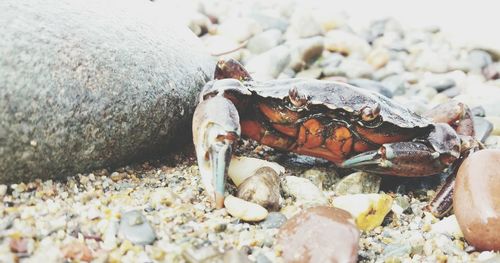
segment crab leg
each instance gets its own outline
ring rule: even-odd
[[[461,164],[470,154],[483,148],[482,144],[477,140],[472,137],[475,136],[475,130],[472,111],[467,106],[462,103],[452,101],[452,102],[440,105],[436,107],[427,113],[426,117],[430,118],[435,122],[442,122],[447,123],[453,127],[460,136],[461,140],[461,153],[460,157],[453,165],[448,176],[443,184],[439,188],[436,194],[427,206],[426,209],[437,217],[441,217],[447,214],[452,208],[452,198],[454,187],[456,174]],[[484,136],[487,137],[492,130],[488,130]]]
[[[482,149],[483,145],[478,141],[469,136],[461,136],[462,146],[462,152],[460,158],[455,162],[451,168],[450,172],[444,183],[438,189],[436,194],[429,203],[426,207],[426,209],[437,217],[442,217],[448,213],[452,209],[453,205],[453,194],[456,176],[458,170],[462,163],[468,156],[474,152]]]
[[[199,103],[195,111],[193,118],[193,140],[195,147],[200,173],[205,189],[215,202],[216,208],[222,208],[224,199],[225,183],[227,171],[231,157],[233,145],[240,135],[239,115],[233,103],[229,100],[222,96],[213,96]]]

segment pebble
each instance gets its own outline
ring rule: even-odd
[[[137,210],[122,213],[121,217],[119,229],[119,233],[128,240],[135,244],[140,245],[145,245],[153,243],[156,238],[156,234],[146,218],[141,212]]]
[[[350,79],[349,78],[348,83],[355,86],[368,90],[381,94],[389,98],[392,98],[392,94],[391,90],[381,83],[380,82],[368,79],[358,78],[354,78],[356,79]]]
[[[282,41],[282,35],[283,35],[281,31],[277,29],[269,29],[254,36],[249,40],[246,46],[248,50],[255,54],[259,54],[271,49],[279,45]]]
[[[449,97],[441,93],[439,93],[432,97],[432,98],[429,102],[430,109],[431,108],[433,108],[441,104],[443,104],[447,103],[450,99]]]
[[[263,207],[257,204],[249,202],[239,198],[230,195],[225,198],[224,202],[224,206],[225,206],[229,214],[242,220],[248,222],[256,222],[264,220],[268,216],[268,211]]]
[[[267,13],[256,10],[256,11],[251,13],[250,16],[252,19],[259,23],[263,30],[276,29],[280,30],[281,32],[285,32],[289,25],[289,21],[283,18],[278,15],[271,15]]]
[[[266,229],[279,228],[287,221],[287,217],[283,214],[279,212],[270,212],[264,221],[261,222],[260,225],[261,226]]]
[[[366,61],[376,69],[379,69],[385,66],[388,62],[390,58],[390,54],[389,53],[386,49],[382,48],[376,48],[371,51],[368,55],[366,59]]]
[[[247,255],[246,255],[241,251],[234,248],[225,252],[223,256],[223,262],[226,263],[251,263],[251,261],[249,260]]]
[[[103,220],[104,221],[100,221],[107,224],[103,232],[102,238],[103,242],[103,246],[102,246],[104,249],[111,250],[116,248],[118,242],[117,238],[117,234],[119,230],[119,223],[117,219],[110,220],[107,222]]]
[[[445,217],[443,218],[439,221],[431,225],[431,232],[436,233],[446,234],[452,237],[454,237],[458,238],[463,237],[463,234],[458,223],[455,215],[450,215],[452,216]]]
[[[282,250],[282,256],[285,262],[357,262],[358,252],[359,233],[349,213],[343,210],[335,208],[323,206],[318,206],[304,210],[289,220],[281,227],[276,241]]]
[[[500,136],[496,136],[492,135],[494,136],[489,136],[485,141],[484,143],[486,147],[486,148],[491,149],[500,149]]]
[[[15,253],[27,253],[28,251],[28,247],[29,239],[25,238],[21,238],[13,237],[15,238],[11,238],[9,244],[10,250]]]
[[[306,38],[323,34],[323,31],[321,26],[316,20],[310,10],[305,8],[300,8],[295,10],[290,19],[290,24],[286,33],[286,38],[290,40],[301,38]]]
[[[237,60],[241,59],[241,50],[238,50],[239,46],[238,42],[226,36],[218,35],[213,36],[209,36],[202,38],[207,49],[210,53],[216,55],[221,54],[225,55],[220,56],[221,59],[227,59],[231,58]],[[235,51],[228,54],[225,54],[227,52],[235,50]]]
[[[381,225],[385,217],[391,209],[393,200],[392,197],[386,194],[354,194],[352,195],[345,195],[334,198],[332,202],[333,206],[346,210],[354,217],[357,226],[360,230],[369,231]]]
[[[289,48],[282,45],[280,45],[269,50],[265,52],[255,56],[249,60],[245,66],[247,70],[251,73],[253,78],[257,80],[266,80],[273,79],[277,78],[280,74],[290,62],[291,54]]]
[[[8,186],[4,184],[0,184],[0,197],[2,197],[6,195],[8,188]]]
[[[479,151],[469,156],[459,168],[455,185],[453,202],[455,215],[466,240],[477,249],[481,251],[486,250],[500,250],[500,217],[500,194],[497,189],[500,189],[500,150],[487,149]]]
[[[462,90],[461,90],[459,95],[454,98],[458,101],[463,102],[471,108],[478,106],[482,106],[485,110],[486,116],[500,116],[500,103],[497,102],[500,101],[500,95],[499,88],[495,86],[488,83],[483,83],[478,79],[469,78],[466,83],[461,86]]]
[[[412,247],[410,244],[406,243],[394,243],[387,245],[384,249],[382,256],[382,257],[386,259],[386,263],[388,258],[398,258],[406,256],[407,255],[411,253]]]
[[[150,201],[152,208],[157,209],[158,209],[164,206],[170,206],[175,203],[180,201],[180,197],[175,194],[174,192],[167,188],[158,188],[153,190],[150,197]]]
[[[233,156],[230,163],[228,170],[228,176],[237,187],[242,183],[248,178],[254,175],[257,170],[263,167],[267,167],[272,168],[278,175],[285,173],[285,168],[277,163],[264,160],[256,158],[246,157],[239,157]]]
[[[311,68],[299,72],[295,77],[298,78],[314,79],[318,79],[321,77],[322,73],[323,70],[320,68]]]
[[[269,210],[273,211],[279,210],[280,206],[279,202],[280,200],[280,182],[279,177],[276,171],[269,167],[261,167],[255,171],[253,175],[244,180],[238,187],[237,197],[250,202],[258,204]]]
[[[385,19],[380,19],[376,20],[371,23],[370,22],[369,28],[367,34],[367,38],[372,42],[376,39],[388,34],[389,33],[393,33],[393,35],[401,36],[399,35],[403,34],[403,32],[402,28],[398,21],[392,18],[383,18]]]
[[[361,194],[378,193],[380,187],[381,179],[380,175],[371,174],[364,172],[355,172],[341,179],[337,184],[334,191],[336,195]]]
[[[333,67],[338,67],[340,64],[345,58],[344,56],[338,53],[332,53],[324,52],[323,56],[318,60],[318,65],[320,68]]]
[[[316,37],[307,38],[287,42],[291,50],[291,57],[289,66],[296,71],[300,71],[320,57],[323,51],[323,37],[318,36]]]
[[[500,80],[499,82],[500,76],[500,63],[497,62],[497,63],[489,65],[484,69],[483,70],[483,74],[487,80],[495,80],[495,84],[500,87]]]
[[[410,207],[410,202],[408,197],[404,196],[396,196],[392,205],[391,209],[395,214],[400,215],[404,212],[408,210]]]
[[[471,71],[476,72],[481,72],[481,70],[485,68],[489,65],[492,64],[492,59],[490,54],[485,51],[477,49],[476,49],[469,51],[467,58],[468,64],[470,68]]]
[[[354,34],[338,29],[327,32],[325,36],[325,48],[330,51],[348,55],[354,54],[363,58],[367,56],[371,49],[370,46],[366,40]]]
[[[218,35],[226,36],[238,42],[242,42],[249,39],[254,35],[262,31],[261,26],[257,22],[250,18],[243,18],[239,17],[237,18],[233,18],[226,20],[218,26],[217,31]]]
[[[402,94],[406,91],[408,84],[406,80],[403,76],[399,75],[393,75],[383,79],[381,82],[384,86],[388,88],[393,96]]]
[[[428,82],[428,83],[425,84],[430,87],[435,89],[438,92],[442,92],[455,86],[456,84],[454,80],[453,79],[443,78],[444,79],[440,79]]]
[[[493,126],[491,133],[493,135],[500,135],[500,116],[486,116],[485,119],[490,122]]]
[[[343,27],[346,23],[348,18],[346,14],[343,12],[332,12],[332,10],[328,8],[316,8],[312,10],[313,15],[317,21],[318,21],[321,26],[323,30],[323,32],[327,32],[334,29]]]
[[[434,88],[426,87],[422,87],[418,90],[417,95],[421,97],[425,100],[429,101],[433,99],[438,93]]]
[[[496,263],[500,262],[500,255],[491,251],[486,251],[481,253],[480,253],[477,258],[478,262],[483,263]]]
[[[448,54],[444,54],[435,50],[428,48],[424,48],[412,52],[408,58],[405,63],[406,67],[412,71],[427,71],[435,73],[444,73],[449,70],[448,66],[449,60]]]
[[[195,263],[212,262],[218,260],[223,261],[221,260],[220,260],[223,255],[216,247],[212,246],[206,246],[196,249],[190,248],[183,251],[183,256],[186,261],[190,263]]]
[[[324,205],[328,204],[328,199],[324,196],[322,191],[315,185],[309,180],[305,178],[293,176],[286,176],[283,187],[284,192],[292,196],[296,199],[296,203],[306,206]]]
[[[310,181],[321,190],[325,189],[332,185],[332,179],[336,176],[334,172],[330,174],[323,170],[312,168],[314,169],[309,169],[305,171],[302,175],[302,177],[307,179]]]
[[[489,121],[482,117],[473,117],[474,127],[474,132],[475,132],[474,136],[477,140],[483,142],[483,144],[486,140],[491,134],[493,130],[493,124]]]
[[[256,257],[256,258],[255,262],[258,263],[272,263],[272,262],[265,254],[259,253]]]
[[[341,75],[346,76],[349,78],[372,78],[373,73],[374,69],[371,65],[366,62],[362,60],[352,59],[346,59],[339,65],[338,69],[341,73]]]
[[[346,72],[340,69],[338,66],[331,65],[324,68],[323,69],[322,74],[325,78],[323,79],[329,79],[329,77],[344,77],[346,76]]]
[[[62,255],[63,254],[65,259],[67,259],[75,261],[82,261],[89,262],[93,260],[94,258],[92,251],[83,243],[78,241],[75,241],[65,245],[61,248]]]
[[[192,14],[189,20],[188,25],[188,26],[192,32],[198,36],[201,36],[207,33],[213,27],[212,23],[208,17],[198,12],[192,12]]]
[[[404,66],[402,62],[397,60],[390,60],[385,66],[375,71],[373,75],[373,79],[379,81],[386,78],[390,76],[398,75],[404,73],[405,69]]]
[[[458,87],[453,87],[448,89],[447,89],[441,92],[440,94],[442,94],[450,98],[453,98],[459,95],[462,91],[462,89]]]

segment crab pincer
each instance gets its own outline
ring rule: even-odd
[[[434,130],[430,132],[426,138],[409,141],[389,143],[384,144],[377,150],[369,151],[359,154],[344,161],[340,166],[343,168],[349,168],[383,174],[387,174],[401,176],[415,177],[432,175],[440,173],[452,164],[460,155],[460,140],[458,136],[449,125],[439,123],[434,125]]]
[[[214,96],[200,102],[194,113],[193,122],[193,141],[195,146],[201,178],[206,190],[215,202],[217,208],[223,208],[226,175],[232,153],[233,143],[240,137],[240,130],[239,117],[233,104],[227,99],[221,96]],[[220,114],[219,111],[222,111],[230,114]]]
[[[199,103],[194,113],[192,125],[193,139],[202,182],[207,192],[214,202],[216,208],[223,208],[225,185],[227,172],[232,155],[233,145],[240,137],[241,131],[239,115],[233,102],[225,96],[227,91],[230,91],[232,86],[239,87],[239,80],[251,80],[250,76],[240,64],[232,60],[227,61],[218,61],[214,76],[215,80],[229,78],[225,80],[214,81],[207,83],[200,95]]]

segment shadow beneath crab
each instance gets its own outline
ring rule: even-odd
[[[447,173],[443,173],[435,176],[419,177],[405,177],[387,176],[383,176],[381,181],[380,190],[386,192],[392,192],[402,194],[406,194],[410,192],[416,194],[425,196],[428,190],[434,190],[444,182],[448,175]]]
[[[287,152],[274,150],[268,153],[273,157],[273,161],[274,161],[279,163],[287,168],[287,173],[296,174],[302,174],[305,170],[312,169],[327,170],[330,177],[336,177],[334,178],[326,178],[330,181],[336,181],[356,171],[352,169],[342,169],[323,159],[307,156],[295,154]],[[418,177],[402,177],[386,175],[381,177],[380,191],[391,193],[406,194],[411,193],[425,199],[429,199],[432,197],[426,195],[428,190],[435,190],[438,186],[442,185],[450,173],[442,173],[436,176]]]

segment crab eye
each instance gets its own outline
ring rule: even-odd
[[[308,96],[305,94],[299,91],[296,87],[292,87],[289,91],[289,99],[292,104],[296,107],[299,108],[307,104],[308,100]]]
[[[375,105],[370,106],[366,106],[361,109],[361,119],[364,121],[371,121],[378,117],[380,112],[380,104],[376,103]]]

